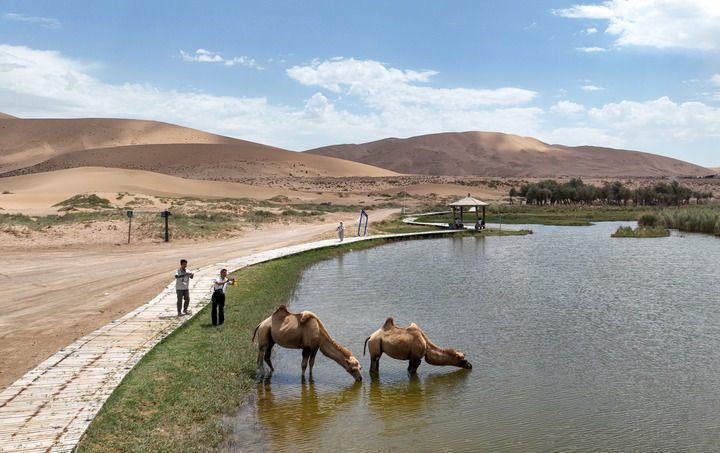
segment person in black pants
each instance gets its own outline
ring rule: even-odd
[[[220,276],[216,278],[213,287],[211,314],[212,326],[218,326],[224,324],[224,316],[225,294],[226,288],[228,284],[233,285],[236,279],[227,279],[227,269],[222,269],[220,272]]]

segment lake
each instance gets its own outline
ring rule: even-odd
[[[306,271],[289,306],[292,312],[313,311],[337,341],[352,351],[363,365],[363,383],[358,383],[334,362],[318,353],[312,379],[300,380],[301,351],[274,347],[274,375],[259,381],[257,397],[226,418],[235,429],[224,451],[316,452],[357,451],[473,452],[582,451],[614,452],[639,451],[698,452],[717,451],[720,438],[720,238],[706,235],[673,233],[670,237],[646,239],[610,238],[612,232],[629,222],[604,222],[589,227],[509,226],[534,230],[528,236],[483,236],[396,242],[317,263]],[[363,343],[390,315],[401,328],[415,321],[435,344],[464,352],[474,368],[470,370],[421,364],[415,377],[407,374],[407,362],[381,356],[379,378],[369,378],[369,356],[363,357]]]

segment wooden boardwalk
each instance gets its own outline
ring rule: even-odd
[[[71,452],[106,400],[126,375],[148,351],[205,306],[210,299],[212,282],[223,267],[232,272],[251,265],[310,250],[377,238],[405,238],[437,236],[454,232],[446,230],[434,232],[379,236],[348,237],[341,243],[336,239],[319,241],[281,248],[238,258],[198,269],[190,286],[192,314],[178,318],[176,311],[176,297],[174,280],[156,297],[131,312],[65,347],[19,379],[0,394],[0,452]]]

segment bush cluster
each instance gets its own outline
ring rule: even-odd
[[[535,183],[522,185],[519,190],[514,187],[510,189],[509,196],[512,202],[513,197],[524,197],[528,204],[544,205],[567,204],[582,204],[586,205],[595,204],[626,206],[631,200],[635,206],[663,206],[689,204],[691,199],[695,198],[698,203],[713,196],[712,192],[697,192],[675,181],[669,184],[660,182],[651,186],[644,186],[633,190],[618,181],[611,183],[607,182],[601,187],[586,184],[579,178],[573,178],[569,182],[563,183],[548,179]]]

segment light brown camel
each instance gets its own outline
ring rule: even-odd
[[[263,360],[267,363],[271,371],[275,371],[271,361],[271,351],[275,344],[292,349],[302,349],[302,376],[304,377],[308,361],[310,366],[309,375],[312,376],[312,370],[318,349],[326,356],[335,361],[358,381],[362,380],[359,361],[347,349],[340,345],[333,339],[317,316],[310,312],[290,313],[285,304],[281,304],[272,315],[260,323],[255,330],[252,339],[253,343],[257,334],[258,340],[258,355],[257,360],[258,370],[263,373]]]
[[[369,343],[369,349],[371,362],[370,373],[377,373],[379,369],[379,359],[384,352],[391,357],[400,360],[409,360],[408,373],[415,374],[423,357],[428,364],[443,366],[448,365],[471,369],[472,365],[466,360],[465,355],[451,348],[441,348],[432,343],[424,333],[415,323],[411,323],[407,328],[401,328],[396,326],[392,317],[388,317],[382,327],[366,338],[363,353],[364,357],[366,348]]]

